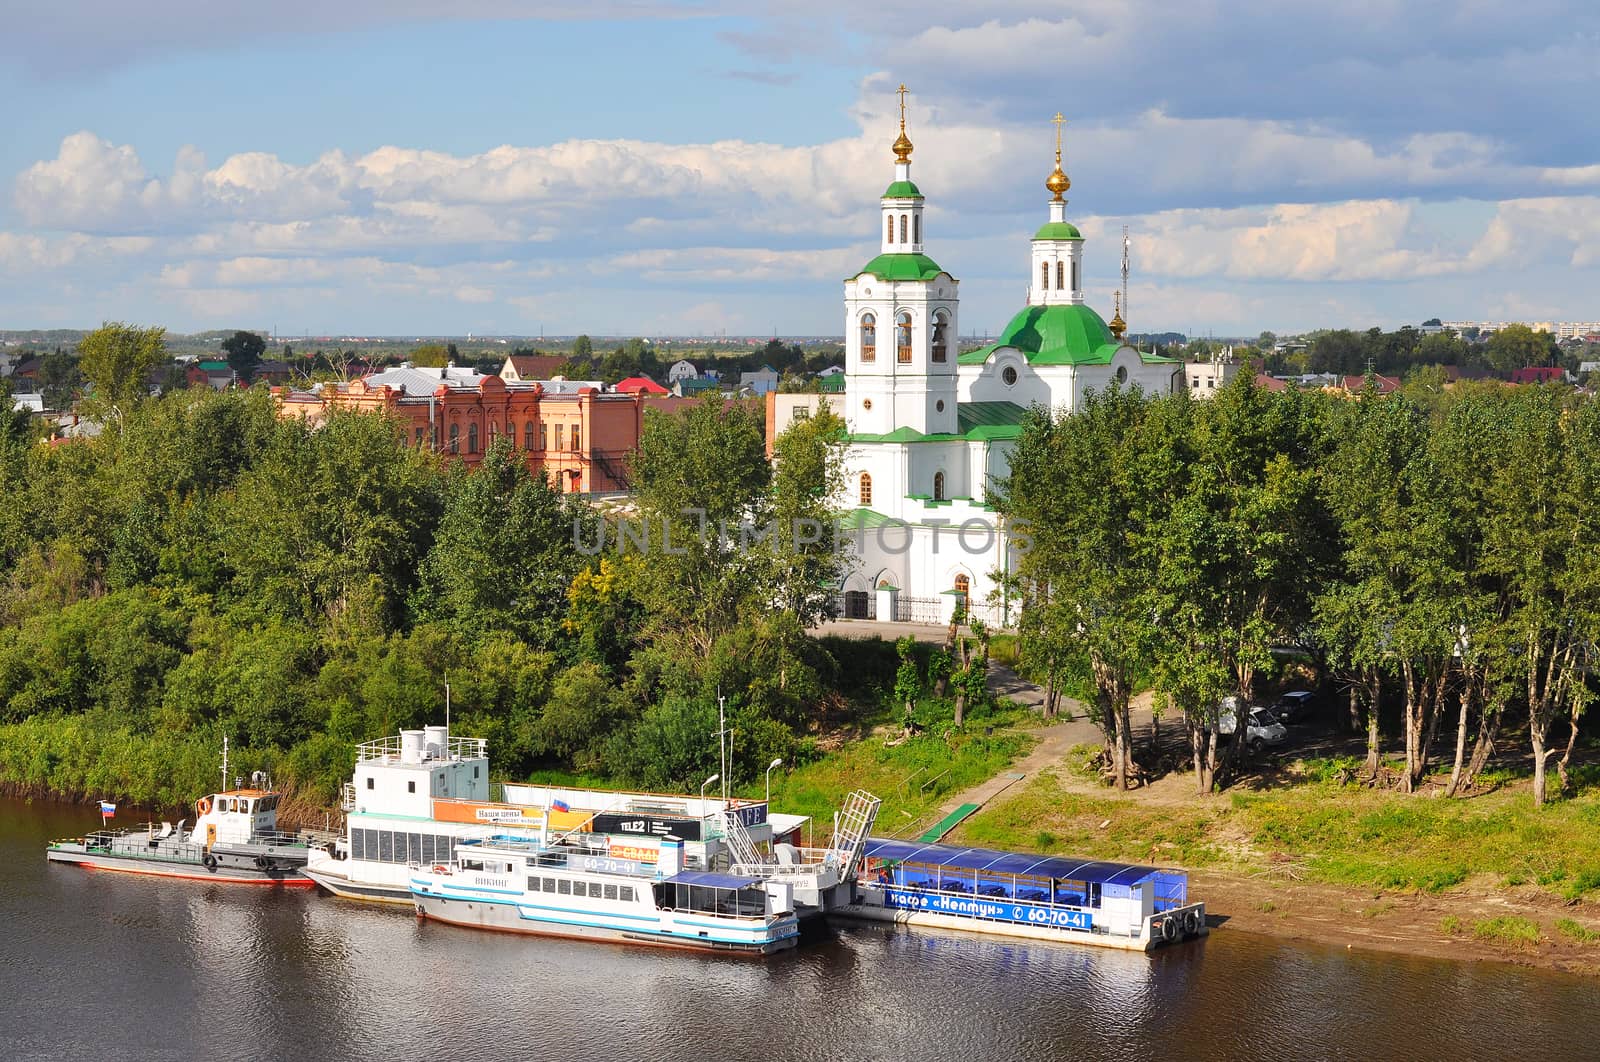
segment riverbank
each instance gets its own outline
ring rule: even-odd
[[[1434,957],[1497,960],[1600,976],[1600,855],[1592,843],[1594,821],[1600,820],[1600,798],[1592,787],[1536,811],[1523,781],[1507,777],[1494,789],[1465,800],[1379,791],[1342,783],[1324,760],[1294,761],[1225,794],[1197,795],[1188,776],[1175,775],[1122,795],[1071,769],[1075,752],[987,805],[950,835],[946,842],[1182,867],[1190,872],[1192,896],[1205,900],[1220,929]]]

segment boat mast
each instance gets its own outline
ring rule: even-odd
[[[221,792],[225,792],[229,789],[228,780],[228,762],[229,744],[227,735],[224,736],[222,762],[222,766],[221,770],[222,780]]]

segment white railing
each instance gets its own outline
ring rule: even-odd
[[[400,733],[357,744],[357,764],[376,761],[383,762],[401,762],[403,753],[403,737]],[[448,736],[443,758],[454,760],[487,757],[487,739]],[[433,758],[425,742],[421,749],[422,760],[431,762]]]

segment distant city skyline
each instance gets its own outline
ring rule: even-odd
[[[906,81],[931,254],[962,281],[961,333],[995,333],[1023,301],[1029,235],[1043,216],[1056,110],[1065,112],[1069,215],[1088,237],[1083,275],[1091,301],[1109,311],[1124,223],[1133,235],[1132,331],[1228,335],[1413,324],[1424,319],[1586,321],[1600,277],[1600,74],[1590,59],[1600,12],[1579,3],[1362,6],[1295,11],[1135,2],[1066,12],[1056,3],[811,5],[802,23],[776,5],[521,2],[284,4],[222,15],[188,0],[149,10],[86,0],[63,8],[12,12],[0,37],[0,91],[12,104],[0,171],[0,328],[90,327],[107,318],[156,323],[184,332],[278,323],[284,333],[338,334],[837,334],[840,281],[872,255],[878,197],[890,172],[895,84]]]

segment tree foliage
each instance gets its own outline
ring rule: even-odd
[[[113,408],[125,408],[147,394],[147,375],[168,359],[164,338],[166,329],[159,327],[142,328],[118,322],[109,322],[84,337],[79,344],[79,369],[93,388],[97,399]]]

